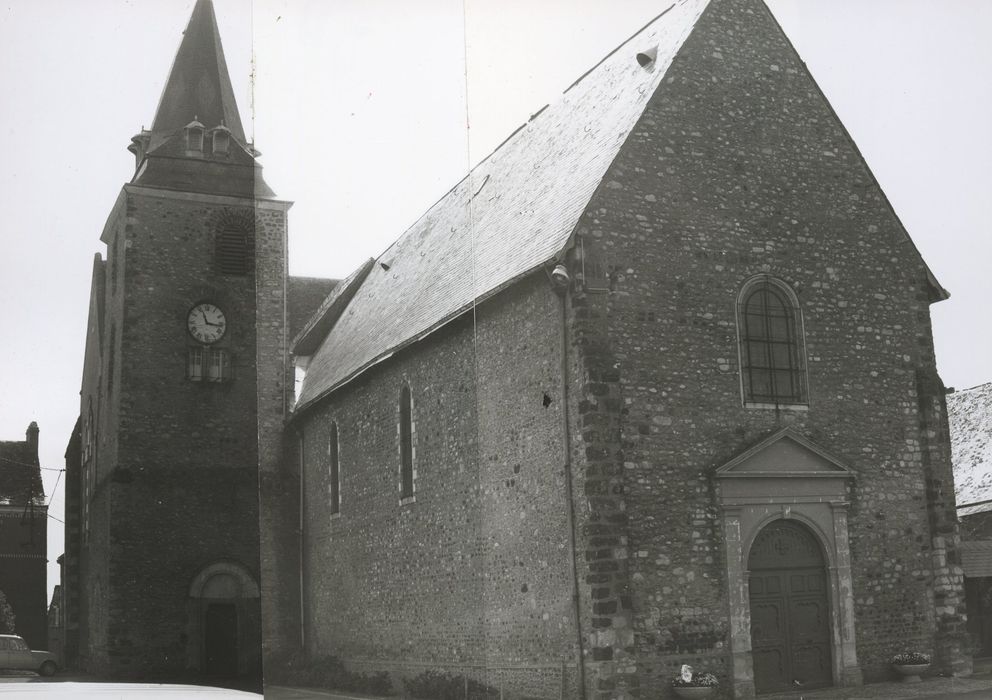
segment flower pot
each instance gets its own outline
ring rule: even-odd
[[[931,664],[897,664],[893,665],[894,669],[902,676],[902,682],[907,683],[921,682],[921,674],[926,672]]]
[[[709,697],[716,689],[714,686],[673,686],[673,690],[677,697],[687,699],[697,699]]]

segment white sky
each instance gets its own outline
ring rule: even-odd
[[[671,3],[667,0],[214,0],[220,29],[245,127],[263,153],[266,180],[281,197],[297,202],[290,213],[290,270],[297,275],[344,277],[366,257],[378,255],[477,161],[596,62]],[[129,138],[150,123],[194,0],[7,0],[0,8],[0,316],[0,440],[21,439],[30,420],[41,426],[41,465],[58,470],[76,416],[93,254],[104,249],[98,237],[121,186],[134,173]],[[769,0],[770,6],[854,139],[929,265],[953,298],[932,307],[939,368],[946,384],[963,388],[992,380],[992,330],[989,323],[992,192],[992,1],[957,0]],[[50,520],[50,589],[57,581],[56,559],[63,549],[60,523]],[[55,491],[50,512],[61,519],[64,482]],[[51,496],[59,472],[45,471],[46,492]],[[253,104],[249,85],[253,54],[256,75]]]

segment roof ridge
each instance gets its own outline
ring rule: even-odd
[[[452,194],[460,186],[471,178],[473,174],[502,149],[528,126],[536,121],[562,102],[563,97],[614,55],[673,9],[679,3],[673,3],[612,49],[590,68],[558,94],[558,99],[543,105],[515,128],[496,146],[467,170],[464,175],[427,207],[380,253],[374,257],[376,261],[380,260],[404,238],[407,233],[411,230],[440,203]]]
[[[545,108],[540,109],[474,166],[395,238],[376,259],[389,265],[374,265],[344,312],[313,354],[301,392],[298,410],[314,403],[408,345],[429,334],[514,281],[533,272],[565,248],[586,205],[595,192],[710,0],[668,0],[669,7],[615,48]],[[631,40],[650,35],[653,60],[645,62],[632,54]]]

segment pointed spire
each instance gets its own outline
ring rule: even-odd
[[[179,48],[152,125],[153,142],[165,139],[198,118],[208,129],[225,123],[234,138],[244,144],[246,141],[226,63],[211,0],[197,0]]]

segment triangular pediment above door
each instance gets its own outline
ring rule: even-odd
[[[808,477],[855,477],[854,472],[825,450],[788,427],[779,431],[743,452],[718,469],[715,476],[722,478],[737,477],[799,476]]]

